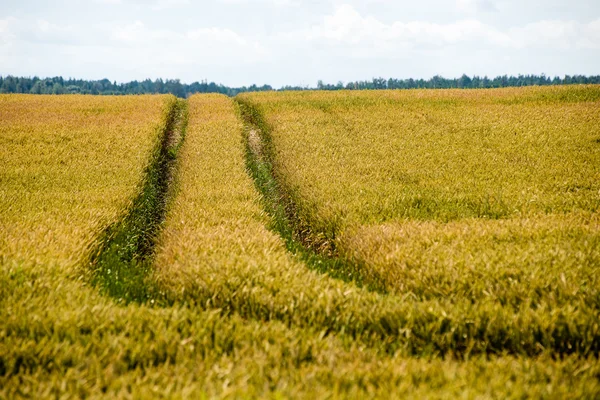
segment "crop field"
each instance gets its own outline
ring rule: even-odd
[[[184,101],[171,96],[0,96],[0,398],[408,398],[594,398],[600,396],[600,92],[598,86],[568,86],[552,88],[351,92],[297,92],[241,94],[232,99],[221,95],[195,95]]]
[[[517,328],[552,320],[544,329],[552,329],[554,338],[582,331],[588,339],[564,337],[554,343],[536,343],[534,347],[566,347],[562,350],[587,353],[598,351],[598,332],[600,243],[598,209],[600,205],[600,107],[598,87],[555,89],[510,89],[498,91],[432,91],[371,93],[354,95],[330,94],[247,95],[243,98],[264,116],[261,122],[282,196],[286,197],[298,239],[319,251],[332,254],[346,262],[336,264],[345,274],[377,291],[403,296],[416,302],[440,301],[450,311],[462,308],[473,320],[504,314],[508,338],[502,348],[512,350],[510,321],[520,320]]]

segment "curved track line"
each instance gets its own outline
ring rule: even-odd
[[[92,276],[91,281],[93,285],[99,287],[102,292],[125,303],[154,301],[160,292],[146,279],[151,271],[154,252],[154,245],[164,219],[174,177],[177,153],[184,140],[188,114],[187,101],[179,99],[173,99],[168,106],[166,125],[158,144],[152,153],[149,165],[145,171],[141,190],[122,219],[108,227],[102,235],[99,246],[92,254],[89,261]]]
[[[286,189],[274,166],[274,152],[270,130],[259,111],[250,103],[237,97],[235,100],[239,106],[241,117],[244,123],[247,168],[254,181],[256,187],[263,198],[263,203],[266,211],[272,218],[272,224],[270,228],[277,232],[284,240],[287,248],[291,253],[298,256],[309,268],[347,282],[354,282],[357,286],[383,294],[387,293],[383,284],[373,279],[366,281],[361,273],[361,267],[356,260],[350,260],[340,257],[332,241],[323,239],[324,235],[314,232],[311,227],[301,223],[297,213],[298,207]]]

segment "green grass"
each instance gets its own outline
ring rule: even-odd
[[[126,303],[132,302],[160,301],[160,292],[147,279],[152,271],[154,245],[165,216],[177,154],[184,138],[187,121],[187,103],[183,100],[177,100],[173,98],[166,113],[164,127],[160,140],[151,155],[149,164],[146,169],[141,191],[135,199],[124,217],[106,229],[100,242],[98,249],[93,251],[90,263],[92,271],[92,284],[100,287],[102,292]]]
[[[248,104],[242,101],[238,101],[241,117],[245,123],[244,136],[246,144],[246,161],[247,169],[254,181],[256,189],[261,193],[263,206],[271,218],[269,227],[278,233],[284,240],[287,250],[298,257],[303,262],[312,269],[321,273],[326,273],[331,277],[350,282],[355,282],[358,286],[363,287],[362,276],[357,273],[357,268],[347,260],[336,257],[332,254],[332,243],[319,242],[311,234],[309,227],[297,225],[298,220],[294,203],[288,196],[275,177],[272,160],[273,150],[268,127],[264,122],[260,114]],[[383,286],[371,283],[365,288],[376,291],[384,291]]]

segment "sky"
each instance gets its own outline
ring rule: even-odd
[[[86,79],[108,79],[120,82],[150,78],[179,79],[184,83],[206,80],[233,86],[254,84],[315,86],[318,80],[330,83],[369,80],[374,77],[427,78],[438,75],[450,78],[466,75],[494,76],[507,74],[600,75],[600,0],[413,0],[358,0],[226,0],[204,1],[182,0],[81,0],[65,1],[3,0],[0,4],[0,75],[51,77],[58,76]]]

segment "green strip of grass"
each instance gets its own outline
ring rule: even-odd
[[[152,153],[150,162],[145,172],[140,192],[122,219],[107,228],[103,234],[98,247],[92,254],[90,261],[93,285],[100,288],[101,292],[125,303],[136,302],[141,303],[158,300],[160,291],[146,279],[151,272],[155,241],[164,219],[170,194],[170,189],[176,164],[176,156],[183,142],[187,124],[188,110],[186,101],[174,98],[168,107],[164,129]]]
[[[271,224],[269,228],[278,233],[284,240],[287,250],[298,257],[310,268],[316,271],[347,282],[354,282],[357,286],[365,288],[370,291],[385,293],[384,285],[374,280],[365,283],[359,271],[359,266],[349,260],[338,257],[334,242],[323,238],[312,231],[310,227],[299,219],[296,211],[297,207],[290,193],[286,189],[274,167],[274,151],[269,128],[259,111],[250,103],[241,99],[236,99],[239,106],[240,115],[245,124],[244,129],[246,149],[246,165],[258,191],[261,193],[265,210],[271,217]],[[250,136],[254,132],[259,143],[252,144]]]

